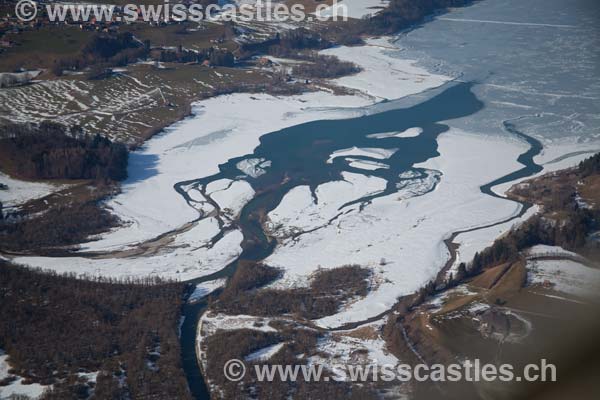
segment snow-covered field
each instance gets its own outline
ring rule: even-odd
[[[585,258],[576,253],[566,250],[561,247],[557,246],[541,245],[537,245],[530,248],[526,250],[526,255],[528,259],[533,259],[543,257],[572,258],[570,259],[585,261]]]
[[[8,189],[0,189],[0,200],[4,207],[15,207],[28,201],[41,198],[67,187],[67,185],[54,184],[50,183],[31,182],[14,179],[5,174],[0,172],[0,183],[6,185]]]
[[[563,294],[589,298],[590,297],[597,299],[600,291],[600,270],[586,266],[578,262],[567,260],[535,260],[527,262],[528,274],[528,285],[537,284],[546,285],[550,283],[552,289]]]

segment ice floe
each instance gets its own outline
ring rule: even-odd
[[[423,131],[423,129],[419,127],[413,127],[401,132],[390,132],[373,134],[367,135],[368,138],[381,139],[393,137],[402,138],[418,137]]]
[[[334,159],[339,157],[356,156],[360,156],[369,157],[377,159],[387,159],[393,155],[398,149],[372,148],[359,148],[355,146],[354,147],[346,149],[339,150],[330,155],[329,160],[328,158],[327,163],[332,163]]]
[[[243,172],[247,175],[254,178],[264,174],[266,172],[265,169],[271,165],[271,162],[262,158],[256,158],[252,159],[245,159],[237,163],[236,165],[239,170]]]

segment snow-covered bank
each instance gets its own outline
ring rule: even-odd
[[[26,396],[27,399],[35,399],[40,397],[50,386],[45,386],[35,383],[30,383],[28,384],[24,383],[25,378],[9,373],[11,367],[8,361],[9,356],[0,349],[0,381],[10,378],[15,379],[7,385],[0,387],[0,399],[18,398],[18,396]]]
[[[281,288],[306,284],[308,276],[318,268],[330,268],[353,263],[371,267],[381,282],[365,298],[355,302],[338,314],[316,321],[322,327],[336,327],[348,322],[363,320],[384,312],[394,304],[398,296],[411,293],[433,278],[449,257],[444,241],[452,232],[501,221],[518,213],[520,204],[482,194],[478,187],[520,167],[515,158],[527,148],[522,142],[497,137],[473,134],[453,129],[439,137],[439,156],[417,166],[442,171],[443,177],[435,190],[418,197],[403,196],[402,192],[375,199],[361,211],[356,207],[336,219],[335,223],[283,242],[265,262],[285,270],[284,277],[274,285]],[[332,194],[332,198],[320,198],[320,202],[334,202],[336,197]],[[285,218],[278,209],[278,220]],[[290,214],[288,218],[294,221],[299,219]]]
[[[156,276],[180,280],[187,280],[212,273],[224,267],[240,255],[241,249],[242,233],[238,230],[232,230],[225,234],[214,246],[210,247],[210,241],[219,230],[217,223],[213,218],[208,218],[194,224],[191,228],[175,238],[170,242],[163,245],[150,255],[140,256],[102,258],[66,257],[14,257],[14,262],[26,265],[54,271],[61,273],[73,273],[91,276],[107,276],[119,278]]]
[[[456,252],[456,259],[451,267],[447,270],[446,277],[448,278],[450,274],[454,274],[460,263],[469,263],[473,258],[476,252],[480,252],[489,246],[493,244],[495,240],[527,220],[532,216],[536,214],[540,209],[536,206],[531,206],[523,216],[509,221],[505,223],[485,228],[459,234],[455,238],[453,242],[460,245]]]
[[[600,150],[600,142],[580,142],[575,138],[567,138],[560,140],[547,140],[540,138],[544,146],[540,154],[534,157],[534,161],[543,168],[540,172],[532,176],[495,186],[492,190],[496,193],[503,196],[510,187],[518,183],[552,172],[577,166],[582,161]]]
[[[227,280],[223,278],[222,279],[218,279],[211,281],[201,283],[196,286],[193,292],[188,299],[188,302],[192,303],[200,300],[207,295],[216,290],[224,286]]]

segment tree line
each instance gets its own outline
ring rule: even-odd
[[[0,245],[0,250],[18,252],[34,250],[39,253],[53,254],[55,248],[58,253],[65,253],[64,246],[74,245],[86,241],[90,236],[102,233],[110,228],[118,226],[119,219],[108,211],[98,206],[98,202],[105,192],[104,188],[99,188],[97,195],[84,202],[74,202],[49,208],[41,215],[24,218],[17,213],[16,218],[0,218],[0,234],[2,238]]]
[[[360,68],[355,63],[339,60],[336,56],[321,55],[314,52],[303,58],[303,59],[309,62],[295,65],[292,70],[292,74],[308,78],[315,78],[328,79],[335,78],[360,72]]]
[[[86,179],[119,181],[127,178],[128,149],[122,144],[113,142],[109,139],[99,135],[85,135],[79,128],[72,128],[69,132],[64,125],[51,122],[43,122],[37,125],[30,124],[24,125],[8,125],[0,128],[0,168],[21,178],[36,180],[41,179]]]
[[[79,70],[88,66],[92,66],[91,77],[97,76],[97,71],[116,66],[124,66],[141,58],[145,58],[150,50],[150,41],[141,42],[135,39],[132,33],[128,32],[114,33],[96,33],[91,40],[86,44],[76,57],[64,58],[57,60],[52,67],[52,72],[57,76],[61,76],[64,70]]]
[[[159,51],[157,55],[153,56],[155,60],[163,62],[170,62],[187,63],[189,62],[202,63],[207,60],[211,66],[216,66],[233,67],[235,63],[235,58],[232,52],[228,50],[212,47],[198,51],[193,51],[185,49],[180,45],[176,50],[167,50],[163,49]]]
[[[596,153],[595,155],[584,160],[579,164],[578,169],[583,178],[595,174],[600,174],[600,153]]]

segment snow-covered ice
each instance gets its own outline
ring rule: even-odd
[[[348,322],[363,320],[379,314],[390,308],[399,296],[412,293],[433,278],[448,258],[448,250],[442,241],[454,231],[485,225],[503,220],[518,213],[520,205],[514,202],[481,194],[480,186],[519,167],[516,159],[525,146],[517,141],[491,136],[473,134],[453,129],[439,137],[439,156],[415,167],[443,171],[443,176],[435,190],[418,197],[411,197],[396,193],[375,199],[360,212],[356,209],[338,217],[335,223],[302,235],[292,240],[283,241],[265,263],[285,270],[283,277],[275,286],[288,287],[306,283],[306,278],[318,268],[331,268],[354,263],[372,268],[383,277],[383,282],[364,298],[354,303],[339,313],[316,321],[322,327],[335,327]],[[286,208],[291,211],[287,218],[297,223],[293,207]],[[336,201],[332,192],[332,197],[321,201]],[[286,219],[280,209],[279,220]],[[386,260],[386,265],[379,265],[382,258]],[[315,221],[310,226],[319,224]]]
[[[446,76],[426,72],[423,68],[416,66],[417,61],[398,57],[399,49],[390,44],[388,38],[368,39],[365,46],[355,47],[340,46],[324,50],[322,54],[333,55],[344,61],[356,63],[364,70],[360,73],[350,76],[343,77],[333,80],[335,84],[357,90],[362,94],[374,97],[379,100],[386,99],[396,99],[422,92],[427,89],[440,86],[451,79]]]
[[[389,169],[389,165],[374,161],[355,158],[350,157],[346,157],[346,160],[351,167],[366,170]]]
[[[245,159],[237,163],[237,168],[244,173],[249,176],[255,178],[266,173],[265,169],[271,165],[271,162],[262,158],[256,158],[252,159]]]

